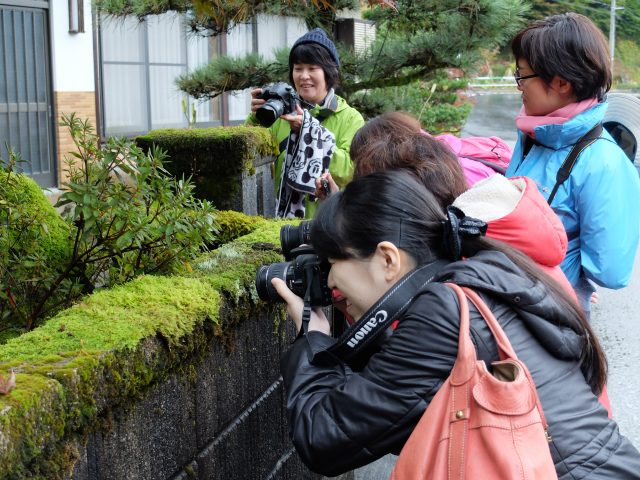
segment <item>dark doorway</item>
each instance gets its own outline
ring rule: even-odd
[[[5,159],[6,157],[5,143],[19,154],[26,162],[19,165],[20,169],[32,177],[43,187],[56,186],[57,180],[52,115],[51,88],[48,40],[48,8],[30,8],[23,5],[48,7],[48,3],[40,1],[12,2],[12,4],[0,4],[0,148]]]

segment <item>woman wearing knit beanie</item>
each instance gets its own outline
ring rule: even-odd
[[[276,197],[275,216],[285,218],[302,217],[311,218],[315,211],[315,179],[328,171],[339,186],[343,187],[352,179],[353,167],[349,153],[351,142],[356,132],[364,123],[363,116],[334,91],[339,82],[340,59],[336,47],[323,30],[316,28],[302,36],[294,43],[289,56],[289,79],[298,94],[308,105],[298,105],[296,114],[283,114],[269,128],[280,150],[275,164],[275,175]],[[262,88],[252,90],[251,113],[246,123],[258,124],[255,113],[265,102],[261,97]]]

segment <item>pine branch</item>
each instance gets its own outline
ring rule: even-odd
[[[94,0],[94,4],[100,12],[116,17],[134,16],[141,19],[148,15],[162,14],[171,11],[190,14],[190,27],[193,32],[205,35],[219,35],[232,29],[235,25],[248,22],[258,14],[263,14],[297,16],[305,19],[307,26],[328,26],[330,22],[335,21],[335,13],[342,9],[357,8],[358,0],[196,0]],[[367,0],[370,5],[381,5],[393,8],[393,0]]]
[[[218,57],[207,65],[177,79],[176,83],[180,89],[197,99],[204,99],[213,98],[227,91],[234,91],[252,87],[258,87],[277,80],[286,80],[288,75],[288,64],[282,59],[288,55],[288,51],[283,50],[278,53],[276,60],[268,62],[260,55],[252,54],[242,58]]]
[[[405,8],[407,3],[411,4],[412,14],[418,18],[414,3],[418,3],[425,28],[420,30],[399,28],[397,22],[403,23],[402,11],[394,17],[393,13],[385,20],[379,31],[377,40],[368,52],[358,55],[341,49],[342,69],[342,92],[347,96],[363,89],[403,85],[427,76],[436,70],[453,67],[467,69],[473,66],[479,57],[480,50],[506,41],[520,27],[525,9],[518,0],[469,0],[461,2],[445,1],[398,2],[398,8]],[[255,54],[240,58],[218,57],[207,65],[178,79],[177,84],[180,89],[199,99],[213,98],[226,91],[235,91],[263,85],[278,80],[288,80],[288,51],[284,49],[276,52],[276,60],[269,62]]]

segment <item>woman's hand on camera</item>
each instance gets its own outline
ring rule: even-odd
[[[271,281],[273,286],[282,299],[287,303],[287,310],[289,315],[293,320],[295,324],[297,333],[300,331],[302,324],[302,315],[304,304],[303,300],[290,290],[286,285],[284,281],[278,278],[273,278]],[[319,308],[312,308],[308,329],[311,331],[318,331],[330,335],[330,325],[323,311]]]
[[[285,121],[289,122],[290,126],[292,132],[298,133],[301,129],[303,118],[303,110],[300,105],[296,104],[296,114],[283,114],[280,118],[284,119]]]
[[[321,201],[325,200],[329,195],[335,193],[339,191],[339,187],[332,178],[331,174],[328,172],[326,172],[316,179],[315,182],[316,191],[315,189],[315,197]]]
[[[262,88],[258,88],[253,90],[250,92],[252,98],[251,99],[251,112],[255,114],[255,113],[259,107],[260,108],[266,101],[263,99],[259,98],[259,96],[262,92]]]

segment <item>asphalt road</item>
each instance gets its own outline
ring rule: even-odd
[[[619,290],[599,289],[599,302],[592,307],[592,323],[603,345],[609,364],[609,378],[608,387],[614,419],[618,422],[621,432],[630,439],[636,448],[640,449],[640,373],[637,369],[640,365],[640,251],[636,256],[632,281],[627,288]]]

